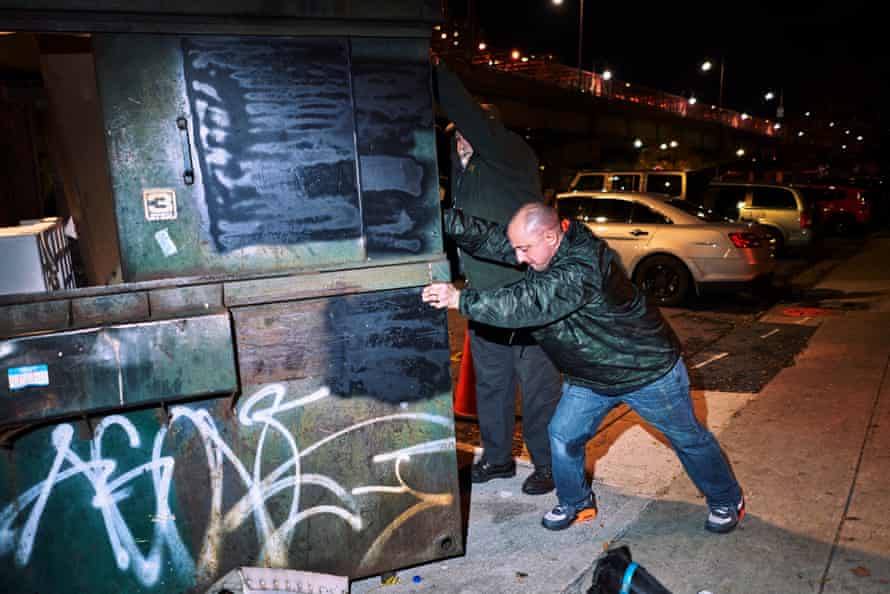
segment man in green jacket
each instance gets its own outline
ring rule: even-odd
[[[547,426],[559,400],[561,379],[557,370],[527,331],[500,328],[478,321],[470,321],[468,328],[476,378],[476,401],[483,451],[482,458],[471,468],[471,479],[475,483],[514,476],[516,471],[512,456],[516,390],[518,383],[522,400],[523,435],[535,469],[522,484],[523,492],[534,495],[549,493],[554,487],[551,470],[551,454]],[[522,204],[541,200],[537,160],[531,148],[514,132],[507,130],[491,109],[483,109],[467,92],[458,78],[443,65],[434,59],[439,105],[456,127],[451,179],[452,204],[469,214],[505,224]],[[502,287],[522,278],[521,269],[459,251],[459,259],[466,286],[482,290]]]
[[[466,289],[462,291],[447,283],[434,283],[424,289],[422,299],[436,308],[457,308],[464,316],[483,323],[514,328],[531,327],[537,341],[564,375],[563,394],[549,427],[558,505],[541,520],[545,527],[554,530],[564,529],[577,520],[592,519],[596,513],[595,498],[585,477],[585,447],[610,409],[624,402],[667,437],[690,477],[706,498],[710,510],[704,527],[713,532],[724,533],[733,530],[744,515],[744,502],[740,488],[714,436],[695,419],[689,392],[689,383],[678,340],[657,309],[648,305],[642,292],[630,282],[616,253],[584,226],[573,221],[564,232],[555,209],[539,203],[522,206],[506,227],[450,209],[445,216],[446,230],[461,248],[482,257],[528,265],[523,279],[507,287],[487,290]]]

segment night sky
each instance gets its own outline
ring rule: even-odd
[[[877,3],[850,1],[841,3],[797,2],[681,2],[667,3],[585,1],[583,67],[600,72],[608,66],[618,79],[683,95],[695,94],[702,101],[717,102],[720,56],[725,58],[724,103],[727,107],[770,118],[775,116],[776,103],[768,104],[761,98],[767,90],[783,90],[786,119],[810,111],[824,118],[860,127],[890,126],[884,114],[890,95],[890,25],[876,14]],[[550,0],[475,0],[482,37],[496,49],[517,48],[529,53],[551,52],[561,56],[562,62],[575,67],[577,61],[579,0],[564,0],[562,6],[554,6]],[[452,17],[463,20],[467,13],[467,0],[447,0]],[[705,57],[716,63],[710,75],[702,74],[697,68]]]

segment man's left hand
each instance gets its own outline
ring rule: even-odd
[[[422,301],[438,309],[450,308],[453,309],[458,309],[460,300],[460,291],[450,283],[444,283],[440,282],[433,283],[425,287],[422,292]]]

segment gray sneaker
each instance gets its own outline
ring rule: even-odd
[[[710,507],[705,527],[710,532],[722,534],[728,533],[734,530],[744,517],[745,513],[745,504],[743,496],[736,505],[732,505],[714,506]]]

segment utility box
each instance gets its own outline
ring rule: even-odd
[[[271,13],[262,2],[197,2],[172,14],[137,1],[123,13],[118,2],[81,2],[73,12],[62,2],[2,2],[3,30],[73,31],[91,36],[124,284],[0,298],[0,475],[0,580],[10,592],[171,593],[202,592],[237,567],[250,566],[315,572],[358,578],[463,552],[446,313],[421,304],[420,287],[449,277],[442,247],[428,41],[437,1],[295,3]]]

